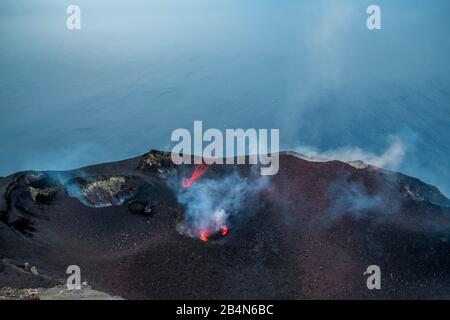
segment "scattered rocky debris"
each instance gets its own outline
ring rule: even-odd
[[[83,283],[82,288],[78,290],[68,290],[65,285],[60,285],[50,288],[37,288],[17,289],[9,287],[0,288],[0,300],[124,300],[120,297],[110,295],[104,292],[92,289],[87,283]]]
[[[38,300],[40,299],[39,294],[39,290],[37,289],[15,289],[10,287],[6,287],[4,288],[0,288],[0,300]]]
[[[66,189],[69,195],[77,198],[85,204],[85,205],[93,207],[104,207],[122,205],[124,202],[135,194],[137,190],[137,186],[130,178],[122,176],[112,176],[106,177],[101,176],[97,177],[91,177],[84,179],[76,179],[72,180],[66,185]]]
[[[39,289],[39,299],[42,300],[122,300],[124,299],[118,296],[113,296],[107,293],[93,289],[85,281],[80,290],[68,290],[66,286],[62,285],[47,289]]]
[[[140,168],[145,170],[146,169],[153,171],[155,171],[155,170],[160,173],[163,173],[163,169],[166,168],[173,166],[173,163],[171,159],[170,153],[166,152],[162,152],[154,150],[151,150],[151,151],[144,155],[144,158],[141,164]]]

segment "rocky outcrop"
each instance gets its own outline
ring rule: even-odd
[[[66,286],[60,285],[48,289],[42,288],[15,289],[10,287],[0,288],[0,300],[124,300],[121,298],[116,296],[112,296],[104,292],[92,289],[91,287],[86,285],[78,290],[68,290]]]

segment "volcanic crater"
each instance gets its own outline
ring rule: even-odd
[[[0,179],[0,287],[25,288],[49,288],[65,283],[67,266],[80,265],[82,279],[98,290],[128,299],[355,299],[450,298],[450,202],[438,189],[412,177],[370,166],[357,167],[339,161],[319,162],[308,161],[293,153],[280,153],[280,169],[277,175],[265,178],[259,176],[259,170],[252,165],[172,165],[169,153],[152,150],[145,155],[127,160],[96,165],[70,171],[20,172]],[[382,271],[382,290],[368,290],[364,273],[370,265],[379,265]],[[40,272],[29,272],[27,265],[33,265]]]

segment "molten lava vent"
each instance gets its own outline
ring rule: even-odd
[[[194,219],[190,227],[185,225],[180,228],[184,230],[183,232],[191,236],[206,242],[212,237],[216,238],[221,236],[224,237],[228,235],[229,231],[228,227],[225,225],[227,217],[225,209],[221,208],[217,210],[211,210],[211,212],[203,212],[199,215],[200,219]],[[182,181],[182,187],[186,190],[206,173],[208,166],[204,163],[195,166],[195,169],[189,178],[184,178]],[[188,222],[184,221],[184,225]],[[197,192],[195,189],[193,192]]]

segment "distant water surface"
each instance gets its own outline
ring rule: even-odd
[[[366,9],[373,1],[357,0],[287,1],[269,0],[134,0],[118,2],[77,0],[82,12],[82,30],[70,31],[65,28],[66,8],[72,1],[1,0],[0,6],[0,176],[26,169],[67,169],[140,155],[150,148],[169,149],[171,131],[180,127],[191,128],[194,120],[203,120],[205,127],[228,128],[279,128],[283,149],[311,146],[323,151],[346,147],[357,148],[369,153],[383,154],[394,136],[405,146],[406,154],[398,169],[437,186],[450,196],[450,72],[450,2],[445,0],[377,1],[382,9],[382,31],[368,31],[366,27]]]

